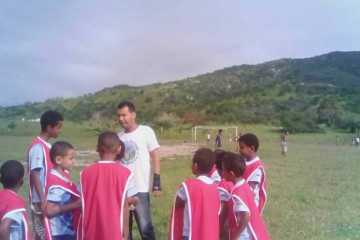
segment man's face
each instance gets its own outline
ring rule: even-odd
[[[48,128],[47,127],[50,137],[55,138],[57,138],[61,132],[62,128],[62,121],[59,121],[56,126],[53,127],[49,125]]]
[[[134,126],[135,122],[136,114],[135,112],[130,112],[129,108],[126,105],[125,107],[118,109],[118,121],[119,123],[125,130],[130,129]]]

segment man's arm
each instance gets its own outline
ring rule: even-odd
[[[0,240],[8,240],[10,239],[11,225],[14,220],[9,218],[6,218],[2,220],[0,224]]]
[[[150,152],[151,162],[152,167],[154,175],[153,188],[153,194],[156,198],[157,197],[159,196],[161,192],[160,175],[160,163],[159,148],[155,149]]]
[[[39,169],[35,169],[30,171],[30,178],[34,185],[35,190],[37,193],[39,197],[40,201],[40,209],[36,209],[36,211],[43,212],[45,209],[45,197],[41,181],[40,180],[40,171]]]

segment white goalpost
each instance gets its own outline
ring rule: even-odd
[[[234,129],[235,130],[235,134],[234,136],[235,138],[238,134],[238,127],[236,126],[196,126],[192,128],[192,137],[194,140],[195,142],[197,139],[197,135],[198,137],[199,130],[212,130],[212,131],[216,130],[216,134],[218,130],[221,129],[226,133],[230,132],[228,130]]]

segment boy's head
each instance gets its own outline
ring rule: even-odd
[[[215,156],[214,152],[210,149],[204,148],[199,148],[195,153],[192,162],[192,168],[193,174],[197,175],[208,174],[212,169],[215,163]]]
[[[249,133],[248,133],[241,135],[241,136],[238,140],[238,145],[240,150],[240,154],[246,158],[251,158],[255,155],[258,150],[259,146],[259,141],[255,134]]]
[[[118,136],[115,132],[109,131],[105,131],[101,133],[98,138],[97,150],[99,153],[100,154],[115,154],[115,155],[119,154],[121,150],[120,147],[120,140]]]
[[[223,158],[226,153],[227,152],[221,149],[216,149],[215,151],[214,149],[215,157],[215,165],[219,175],[222,177],[222,162]]]
[[[70,170],[74,165],[74,160],[75,152],[74,148],[70,143],[63,141],[56,141],[52,146],[50,150],[50,159],[54,166],[59,166],[64,170]]]
[[[60,134],[62,126],[63,117],[59,112],[51,110],[45,111],[42,115],[40,119],[41,129],[42,132],[47,132],[50,136],[51,137],[55,138]]]
[[[116,160],[120,160],[124,158],[125,156],[125,146],[124,142],[120,140],[119,143],[120,141],[120,149],[121,147],[120,152],[118,155],[117,153]]]
[[[238,178],[242,176],[245,171],[246,167],[245,159],[241,155],[229,152],[225,152],[222,158],[222,174],[224,178],[228,181],[232,181],[235,179],[233,178]]]
[[[2,164],[2,165],[0,169],[0,181],[5,189],[10,189],[16,187],[17,185],[21,186],[23,183],[24,172],[24,168],[22,164],[19,161],[15,160],[9,160]]]
[[[219,135],[221,135],[223,131],[222,129],[219,129],[218,132]]]

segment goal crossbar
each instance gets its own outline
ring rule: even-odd
[[[238,127],[236,126],[196,126],[192,128],[192,137],[193,135],[195,142],[197,139],[197,130],[205,130],[203,129],[208,130],[206,129],[212,130],[216,130],[220,129],[224,130],[231,129],[235,129],[235,136],[237,136],[238,132]]]

